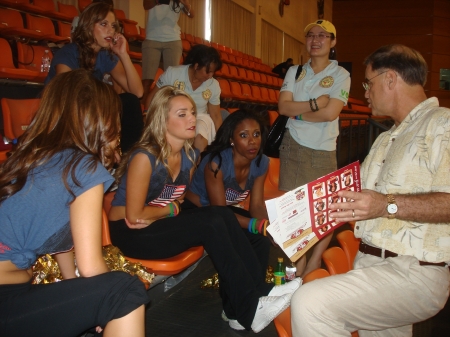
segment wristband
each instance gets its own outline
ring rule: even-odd
[[[267,219],[262,219],[258,225],[258,233],[259,233],[261,234],[263,230],[263,226],[266,220]]]
[[[263,235],[266,236],[267,236],[267,234],[266,229],[269,223],[269,222],[267,219],[264,224]]]
[[[302,115],[299,115],[294,117],[296,121],[297,120],[301,120],[299,121],[303,120],[302,117]]]
[[[257,234],[258,232],[256,224],[257,223],[257,219],[255,218],[253,218],[252,221],[252,232],[253,234]]]
[[[252,222],[253,218],[250,218],[248,225],[248,230],[251,234],[252,232]]]
[[[174,207],[174,216],[177,216],[179,214],[180,210],[180,204],[178,200],[174,200],[172,203]]]
[[[312,99],[309,99],[309,103],[311,111],[314,112],[314,108],[312,103]]]
[[[168,204],[169,210],[169,214],[165,217],[173,217],[174,215],[174,207],[173,203],[169,203],[171,204]]]

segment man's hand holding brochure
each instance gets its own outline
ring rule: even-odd
[[[333,203],[350,201],[339,197],[337,192],[344,190],[359,192],[361,190],[360,171],[359,161],[357,161],[320,178],[286,193],[278,198],[267,200],[266,205],[271,225],[267,229],[276,243],[281,247],[290,260],[294,262],[297,260],[319,240],[344,223],[338,223],[328,215],[333,212],[328,206]]]

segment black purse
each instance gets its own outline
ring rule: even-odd
[[[268,156],[268,157],[279,158],[279,150],[286,128],[286,124],[289,117],[283,115],[279,115],[274,122],[270,129],[264,150],[264,154]]]
[[[274,122],[269,131],[268,136],[264,150],[264,154],[270,157],[275,158],[279,158],[279,150],[284,134],[286,130],[286,124],[289,118],[289,116],[279,115]],[[302,70],[302,66],[299,64],[295,77],[296,81]]]

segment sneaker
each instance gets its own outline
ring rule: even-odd
[[[233,319],[229,319],[226,315],[224,311],[223,310],[221,316],[224,321],[229,323],[229,325],[232,329],[237,330],[245,330],[245,329],[238,321]]]
[[[302,283],[302,278],[298,277],[293,280],[282,285],[274,286],[268,295],[268,296],[273,297],[271,296],[276,297],[281,296],[286,294],[290,294],[292,295],[299,288]]]
[[[292,294],[287,294],[277,297],[270,297],[268,296],[260,297],[253,321],[251,327],[254,332],[257,333],[263,330],[269,323],[289,306]]]

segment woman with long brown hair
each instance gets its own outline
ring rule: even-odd
[[[119,114],[120,102],[112,88],[92,77],[88,71],[82,69],[59,75],[44,89],[42,100],[35,117],[10,157],[0,167],[0,336],[76,336],[93,327],[103,327],[105,336],[144,336],[144,305],[149,301],[144,286],[138,278],[121,272],[109,272],[102,256],[101,237],[101,227],[103,194],[114,181],[107,169],[112,168],[117,139],[120,129]],[[40,254],[63,254],[74,247],[80,277],[51,284],[31,285],[31,267]],[[47,320],[52,324],[41,324]]]
[[[142,131],[143,123],[142,111],[138,97],[143,96],[143,89],[141,81],[127,51],[127,42],[123,35],[118,32],[119,26],[112,7],[105,3],[92,3],[81,13],[78,25],[73,34],[73,42],[66,45],[57,52],[52,60],[50,70],[46,82],[47,83],[57,74],[80,68],[90,70],[96,78],[102,80],[105,74],[110,74],[112,78],[125,92],[119,95],[122,103],[121,132],[121,148],[123,152],[127,151],[139,138]]]

